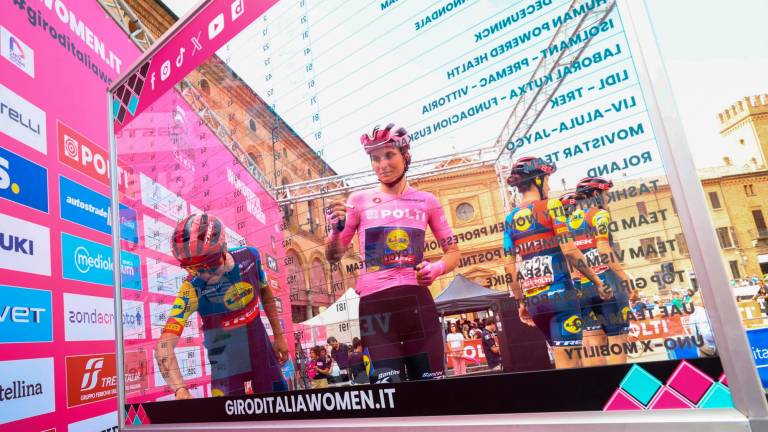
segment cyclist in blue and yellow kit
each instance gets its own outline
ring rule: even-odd
[[[174,350],[190,316],[196,312],[202,317],[204,341],[211,367],[212,396],[228,396],[288,390],[280,366],[288,357],[288,347],[282,332],[273,295],[262,269],[258,250],[249,246],[227,250],[223,225],[216,217],[206,214],[192,214],[179,222],[171,239],[172,253],[189,275],[182,284],[156,348],[156,359],[162,375],[178,399],[190,399],[191,395],[181,375]],[[261,304],[273,330],[274,342],[270,341],[260,315]]]
[[[511,277],[510,287],[514,295],[519,301],[519,314],[522,321],[541,330],[552,347],[556,368],[580,367],[580,359],[573,354],[573,347],[581,347],[582,325],[579,296],[572,283],[569,268],[574,267],[580,268],[586,277],[594,282],[606,298],[611,295],[594,272],[586,264],[586,259],[570,238],[565,222],[566,218],[562,204],[558,199],[548,199],[549,187],[549,176],[556,171],[556,166],[536,157],[523,157],[514,163],[507,183],[522,193],[522,200],[505,219],[504,247],[506,256],[510,257],[505,265],[505,270]]]
[[[594,352],[602,354],[582,359],[583,366],[595,366],[626,363],[626,352],[616,353],[611,351],[611,346],[624,346],[629,326],[628,318],[629,306],[628,298],[636,298],[636,291],[629,288],[628,277],[610,245],[610,213],[604,208],[605,200],[604,192],[608,191],[613,185],[611,181],[598,177],[588,177],[579,181],[575,192],[563,195],[561,200],[568,213],[567,226],[577,246],[587,258],[592,269],[600,278],[603,283],[612,288],[614,296],[606,300],[599,296],[594,284],[577,270],[572,271],[574,285],[582,291],[581,305],[584,324],[583,345],[587,353]]]

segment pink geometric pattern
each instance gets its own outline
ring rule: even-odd
[[[712,379],[689,363],[683,361],[673,373],[670,377],[667,384],[672,388],[685,397],[696,406],[701,399],[713,383]]]
[[[620,388],[615,391],[604,407],[604,411],[633,410],[687,409],[696,408],[720,408],[732,406],[729,390],[725,387],[728,383],[725,374],[721,375],[717,383],[696,367],[683,360],[671,375],[665,384],[660,386],[646,406],[629,393]],[[631,373],[636,374],[641,373],[651,375],[636,363],[627,374],[628,378]],[[714,396],[706,396],[711,401],[701,400],[711,389]],[[623,381],[627,381],[626,376]],[[655,390],[651,388],[651,393]],[[650,394],[646,391],[645,395]]]
[[[638,410],[642,410],[645,408],[641,404],[621,389],[617,389],[604,408],[605,411],[617,411]]]
[[[652,410],[657,409],[686,409],[695,408],[695,406],[671,388],[666,386],[665,385],[650,403],[648,409]]]

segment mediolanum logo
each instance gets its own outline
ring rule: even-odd
[[[104,285],[109,286],[113,285],[113,274],[114,266],[111,247],[74,236],[66,233],[62,233],[62,276],[67,279]],[[139,257],[133,253],[122,251],[121,255],[120,270],[122,278],[122,287],[141,291],[142,287]]]
[[[48,201],[47,170],[43,167],[0,147],[0,197],[43,212],[48,212]]]
[[[53,412],[55,407],[54,399],[53,358],[41,358],[37,359],[6,361],[0,361],[0,425],[14,421]]]
[[[6,87],[0,84],[0,131],[14,139],[44,154],[47,154],[46,127],[46,115],[44,111],[29,102]]]
[[[32,273],[47,276],[51,276],[50,253],[50,237],[49,228],[0,213],[0,268],[17,271]]]
[[[62,219],[108,234],[112,234],[112,227],[111,202],[109,198],[77,183],[61,175],[59,179],[60,201],[60,211]],[[121,204],[120,217],[121,221],[120,234],[122,239],[137,244],[138,242],[136,215],[136,211],[126,206]]]
[[[4,27],[0,25],[0,54],[13,64],[33,78],[34,78],[34,51]]]
[[[41,342],[52,342],[52,324],[51,291],[4,286],[0,286],[0,343]]]
[[[65,357],[66,369],[67,407],[72,407],[91,403],[116,397],[117,392],[117,382],[115,354],[103,354]]]

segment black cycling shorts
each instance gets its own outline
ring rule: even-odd
[[[443,377],[445,373],[443,340],[441,326],[435,304],[428,288],[420,286],[397,286],[362,297],[359,308],[361,340],[364,348],[368,350],[372,363],[371,382],[395,382],[405,380],[422,380]]]

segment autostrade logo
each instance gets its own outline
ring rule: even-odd
[[[113,286],[113,274],[114,266],[111,247],[74,236],[66,233],[62,233],[62,274],[65,279],[87,282],[109,286]],[[122,250],[120,268],[122,287],[135,290],[142,290],[140,263],[139,256]]]
[[[61,175],[59,179],[60,195],[60,214],[62,219],[108,234],[112,234],[112,223],[111,201],[109,197],[98,193],[75,182]],[[126,205],[120,204],[120,235],[122,239],[136,244],[138,243],[137,222],[137,216],[136,211]]]
[[[0,146],[0,197],[39,211],[48,213],[48,187],[47,183],[48,173],[45,168],[22,157]]]
[[[51,291],[5,286],[0,285],[0,343],[41,342],[52,342],[52,314]]]

